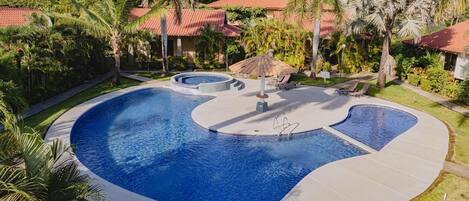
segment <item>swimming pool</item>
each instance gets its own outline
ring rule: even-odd
[[[377,150],[380,150],[392,140],[412,127],[417,123],[417,118],[413,115],[404,111],[385,106],[371,105],[356,105],[351,108],[347,117],[345,120],[332,126],[331,127],[365,144]]]
[[[75,123],[71,133],[71,140],[77,157],[86,167],[99,176],[126,189],[153,199],[163,200],[280,200],[304,177],[313,170],[327,163],[346,158],[362,155],[367,153],[321,129],[295,135],[289,140],[280,140],[276,137],[236,136],[210,132],[196,125],[191,118],[191,112],[197,106],[211,99],[207,96],[199,96],[185,95],[165,89],[144,89],[121,96],[102,103],[83,114]]]

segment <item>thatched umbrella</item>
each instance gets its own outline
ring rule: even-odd
[[[234,64],[229,67],[232,72],[240,74],[251,75],[261,77],[260,93],[258,95],[259,98],[261,98],[261,102],[258,103],[258,111],[259,107],[263,107],[262,111],[265,111],[267,108],[267,103],[263,100],[268,97],[265,93],[265,76],[280,76],[299,72],[294,68],[289,65],[273,57],[272,50],[267,53],[259,56],[249,58]]]

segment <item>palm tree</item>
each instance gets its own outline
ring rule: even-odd
[[[72,153],[70,147],[65,145],[57,139],[50,144],[44,142],[40,134],[31,129],[28,130],[19,126],[16,118],[0,96],[0,115],[2,119],[1,123],[5,126],[5,131],[0,134],[0,200],[88,200],[101,200],[102,196],[98,187],[90,184],[90,178],[82,174],[78,171],[77,165],[71,158]]]
[[[340,0],[289,0],[287,7],[285,11],[288,16],[293,14],[298,15],[302,21],[305,18],[314,19],[313,37],[312,46],[311,76],[314,80],[316,77],[316,68],[318,56],[318,51],[320,36],[321,17],[324,8],[322,7],[327,3],[332,3],[333,8],[332,10],[335,14],[338,22],[341,22],[342,18],[343,10],[342,5]]]
[[[196,42],[196,56],[200,63],[201,61],[203,66],[207,65],[211,67],[217,63],[215,60],[215,54],[219,53],[223,49],[223,45],[224,37],[222,33],[217,31],[214,27],[209,24],[205,24],[200,30],[200,36],[197,37]]]
[[[385,88],[386,75],[392,75],[393,67],[395,64],[394,58],[390,54],[390,48],[392,37],[393,35],[404,36],[413,36],[417,39],[420,38],[420,34],[421,26],[430,21],[432,16],[430,14],[434,5],[432,0],[411,0],[405,1],[383,0],[358,0],[352,2],[349,4],[352,17],[350,26],[352,30],[359,33],[362,32],[370,25],[375,28],[378,32],[382,34],[383,40],[382,50],[378,78],[378,84],[380,88]]]
[[[120,84],[120,83],[121,45],[123,35],[136,31],[140,25],[151,17],[161,15],[166,11],[162,3],[153,5],[151,8],[145,15],[133,21],[129,21],[129,14],[132,5],[129,0],[105,0],[97,1],[87,8],[83,6],[75,0],[72,0],[72,2],[80,14],[77,18],[71,15],[61,14],[52,14],[64,22],[78,25],[84,27],[89,33],[99,37],[102,37],[109,40],[114,58],[115,64],[113,69],[114,73],[113,82],[115,84]],[[179,0],[171,0],[174,2],[179,2]]]

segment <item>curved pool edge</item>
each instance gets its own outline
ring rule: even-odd
[[[311,172],[305,177],[286,195],[285,200],[311,200],[310,194],[317,191],[316,189],[323,189],[322,193],[316,194],[316,196],[325,194],[343,197],[344,191],[331,191],[322,184],[324,180],[321,176],[326,175],[331,172],[338,171],[337,168],[343,166],[337,164],[348,164],[352,163],[357,164],[353,161],[373,160],[368,158],[372,155],[386,156],[380,152],[399,153],[399,148],[401,143],[405,147],[410,145],[414,147],[415,140],[422,139],[420,135],[413,135],[417,132],[424,131],[421,124],[417,123],[415,126],[400,135],[383,148],[379,153],[360,156],[339,160],[325,165]],[[51,125],[46,134],[45,140],[48,142],[58,138],[63,140],[66,144],[70,145],[70,132],[76,120],[87,111],[97,105],[103,102],[131,92],[147,88],[161,87],[168,88],[166,83],[155,83],[136,86],[120,90],[91,99],[74,107],[62,115]],[[435,130],[441,131],[441,124],[446,130],[443,136],[438,137],[442,142],[446,141],[445,146],[443,159],[439,158],[444,147],[437,149],[441,153],[435,157],[431,166],[434,171],[427,178],[422,186],[416,190],[412,188],[412,198],[425,191],[430,184],[437,178],[439,173],[442,168],[448,147],[448,131],[445,125],[435,118],[425,113],[418,111],[390,102],[392,107],[396,105],[404,108],[404,111],[409,111],[417,117],[419,121],[423,118],[434,123],[435,119],[438,123],[434,124],[433,127],[439,127]],[[113,184],[98,176],[85,167],[74,155],[73,158],[79,163],[79,168],[84,174],[88,174],[95,182],[101,186],[106,195],[106,198],[110,200],[153,200],[143,196],[132,192]],[[344,177],[339,180],[345,181]],[[370,187],[369,191],[375,190]],[[198,106],[207,104],[207,102]],[[416,116],[414,112],[419,113]],[[390,106],[386,104],[383,106]],[[310,192],[307,194],[303,193]]]
[[[183,93],[192,94],[196,95],[204,93],[211,93],[224,91],[230,89],[230,85],[236,80],[231,76],[225,73],[213,72],[185,72],[172,76],[170,79],[171,86],[178,91]],[[185,84],[179,81],[181,79],[185,77],[196,76],[205,76],[214,76],[226,78],[226,80],[215,82],[205,83],[201,83],[197,85],[193,85]]]

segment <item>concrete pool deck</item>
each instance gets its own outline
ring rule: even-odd
[[[393,107],[411,113],[418,118],[417,124],[393,140],[379,151],[369,150],[370,154],[355,157],[329,163],[313,171],[305,177],[285,196],[283,200],[342,200],[346,201],[383,200],[409,200],[426,190],[438,176],[443,166],[448,149],[449,135],[447,127],[441,122],[428,114],[387,101],[366,96],[359,98],[337,95],[332,88],[302,87],[288,91],[267,90],[270,109],[267,113],[255,113],[256,93],[259,87],[258,80],[242,80],[246,86],[244,90],[240,91],[232,90],[208,94],[217,97],[193,109],[192,116],[194,121],[203,127],[225,133],[251,135],[276,135],[279,131],[273,128],[273,122],[275,118],[280,119],[287,117],[290,123],[300,123],[294,132],[299,132],[322,128],[333,129],[328,126],[341,121],[347,116],[350,107],[360,104],[373,104]],[[129,88],[101,96],[76,106],[57,119],[47,132],[46,140],[60,138],[70,145],[70,131],[75,121],[87,110],[102,102],[135,90],[152,87],[167,87],[170,82],[157,82]],[[149,199],[121,188],[106,181],[93,173],[80,163],[80,169],[94,178],[97,183],[101,185],[109,200],[147,200]],[[348,141],[358,147],[364,146]]]

